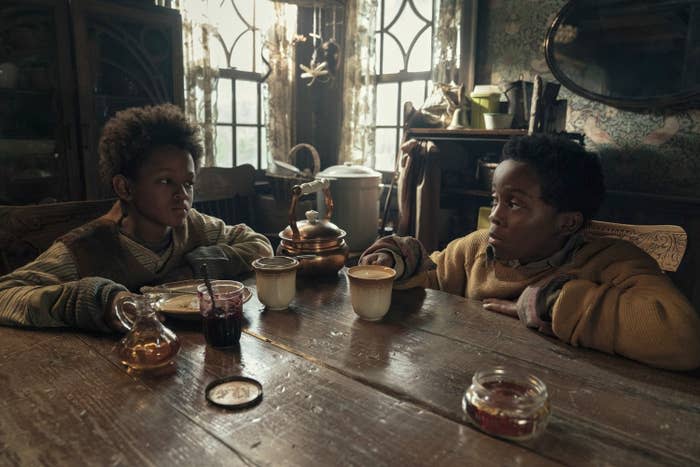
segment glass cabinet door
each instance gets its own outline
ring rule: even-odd
[[[0,204],[19,204],[79,199],[82,195],[80,171],[74,146],[76,128],[70,123],[74,112],[70,48],[71,44],[68,28],[67,3],[62,1],[40,0],[2,1],[0,8],[0,181]]]
[[[183,106],[181,22],[179,14],[176,10],[146,5],[136,8],[95,0],[72,0],[71,5],[74,28],[81,122],[80,126],[87,197],[98,198],[111,196],[111,190],[100,183],[97,174],[98,147],[100,132],[106,121],[118,111],[131,107],[170,102]]]

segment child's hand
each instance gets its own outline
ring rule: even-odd
[[[483,300],[482,305],[484,309],[508,315],[514,317],[518,317],[518,309],[517,302],[513,301],[506,300],[500,299],[490,298]]]
[[[483,304],[484,309],[508,315],[517,318],[528,327],[536,329],[541,332],[549,335],[553,335],[553,333],[550,322],[543,321],[539,316],[537,307],[538,301],[538,295],[542,291],[542,287],[538,286],[527,286],[517,301],[512,301],[500,299],[484,299]]]
[[[390,267],[394,267],[395,263],[394,259],[392,255],[384,252],[376,252],[364,256],[357,262],[361,265],[366,265],[373,264]]]
[[[225,279],[229,277],[226,273],[231,261],[229,257],[225,254],[220,245],[210,245],[206,246],[201,246],[194,249],[185,255],[185,260],[189,265],[194,278],[203,278],[201,270],[203,264],[207,264],[207,271],[211,279]]]

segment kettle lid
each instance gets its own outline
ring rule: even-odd
[[[314,210],[310,210],[305,213],[307,220],[301,220],[296,223],[299,231],[299,238],[294,237],[291,227],[287,226],[279,235],[283,240],[293,240],[318,241],[322,242],[327,241],[337,241],[342,239],[346,236],[346,232],[328,220],[318,219],[319,213]]]

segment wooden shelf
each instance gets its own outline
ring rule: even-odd
[[[641,200],[696,205],[700,205],[700,198],[666,195],[662,195],[651,193],[638,192],[615,190],[606,190],[606,198],[629,198],[638,202]],[[490,198],[492,194],[488,191],[479,189],[446,188],[442,194],[449,195],[457,195]]]
[[[93,95],[96,100],[107,101],[114,101],[135,102],[142,103],[140,102],[149,103],[153,102],[146,96],[133,96],[121,95],[103,94],[97,93]]]
[[[42,97],[51,98],[53,91],[50,89],[44,89],[40,90],[32,89],[3,88],[2,88],[0,88],[0,94],[6,96],[8,95],[23,96]]]
[[[53,156],[56,149],[56,142],[52,139],[22,139],[4,138],[0,137],[0,157],[11,157],[42,156]]]
[[[447,129],[425,128],[413,128],[408,130],[409,135],[422,136],[428,136],[432,137],[436,136],[465,137],[489,137],[494,136],[498,137],[509,136],[522,136],[527,134],[527,130],[521,129],[500,129],[496,130],[476,129]]]
[[[485,190],[475,189],[465,189],[453,188],[445,189],[443,193],[446,195],[458,195],[478,197],[487,198],[491,198],[491,192]]]
[[[427,128],[412,128],[407,130],[407,134],[409,138],[427,139],[437,141],[441,140],[444,141],[482,141],[503,142],[514,136],[523,136],[527,135],[527,130],[523,129],[500,129],[496,130],[476,129],[471,129],[467,128],[461,129]],[[583,145],[584,139],[583,134],[579,133],[562,132],[557,134],[578,142]]]
[[[696,205],[700,206],[700,198],[692,197],[669,195],[661,195],[653,193],[639,192],[615,190],[606,190],[606,198],[618,197],[621,198],[630,198],[636,201],[642,201],[640,200],[651,201]]]

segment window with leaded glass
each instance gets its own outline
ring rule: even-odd
[[[264,80],[269,70],[263,59],[263,34],[275,16],[273,2],[256,0],[222,0],[216,15],[225,19],[213,34],[214,38],[210,42],[212,63],[219,71],[216,100],[217,119],[216,126],[215,166],[230,167],[248,163],[263,170],[267,165],[267,152],[265,118],[264,114],[267,97],[267,85]]]
[[[376,56],[377,87],[376,130],[376,158],[375,169],[383,171],[392,171],[402,132],[403,114],[403,102],[410,101],[417,107],[423,103],[431,86],[432,43],[435,11],[434,0],[379,0],[377,9]]]

